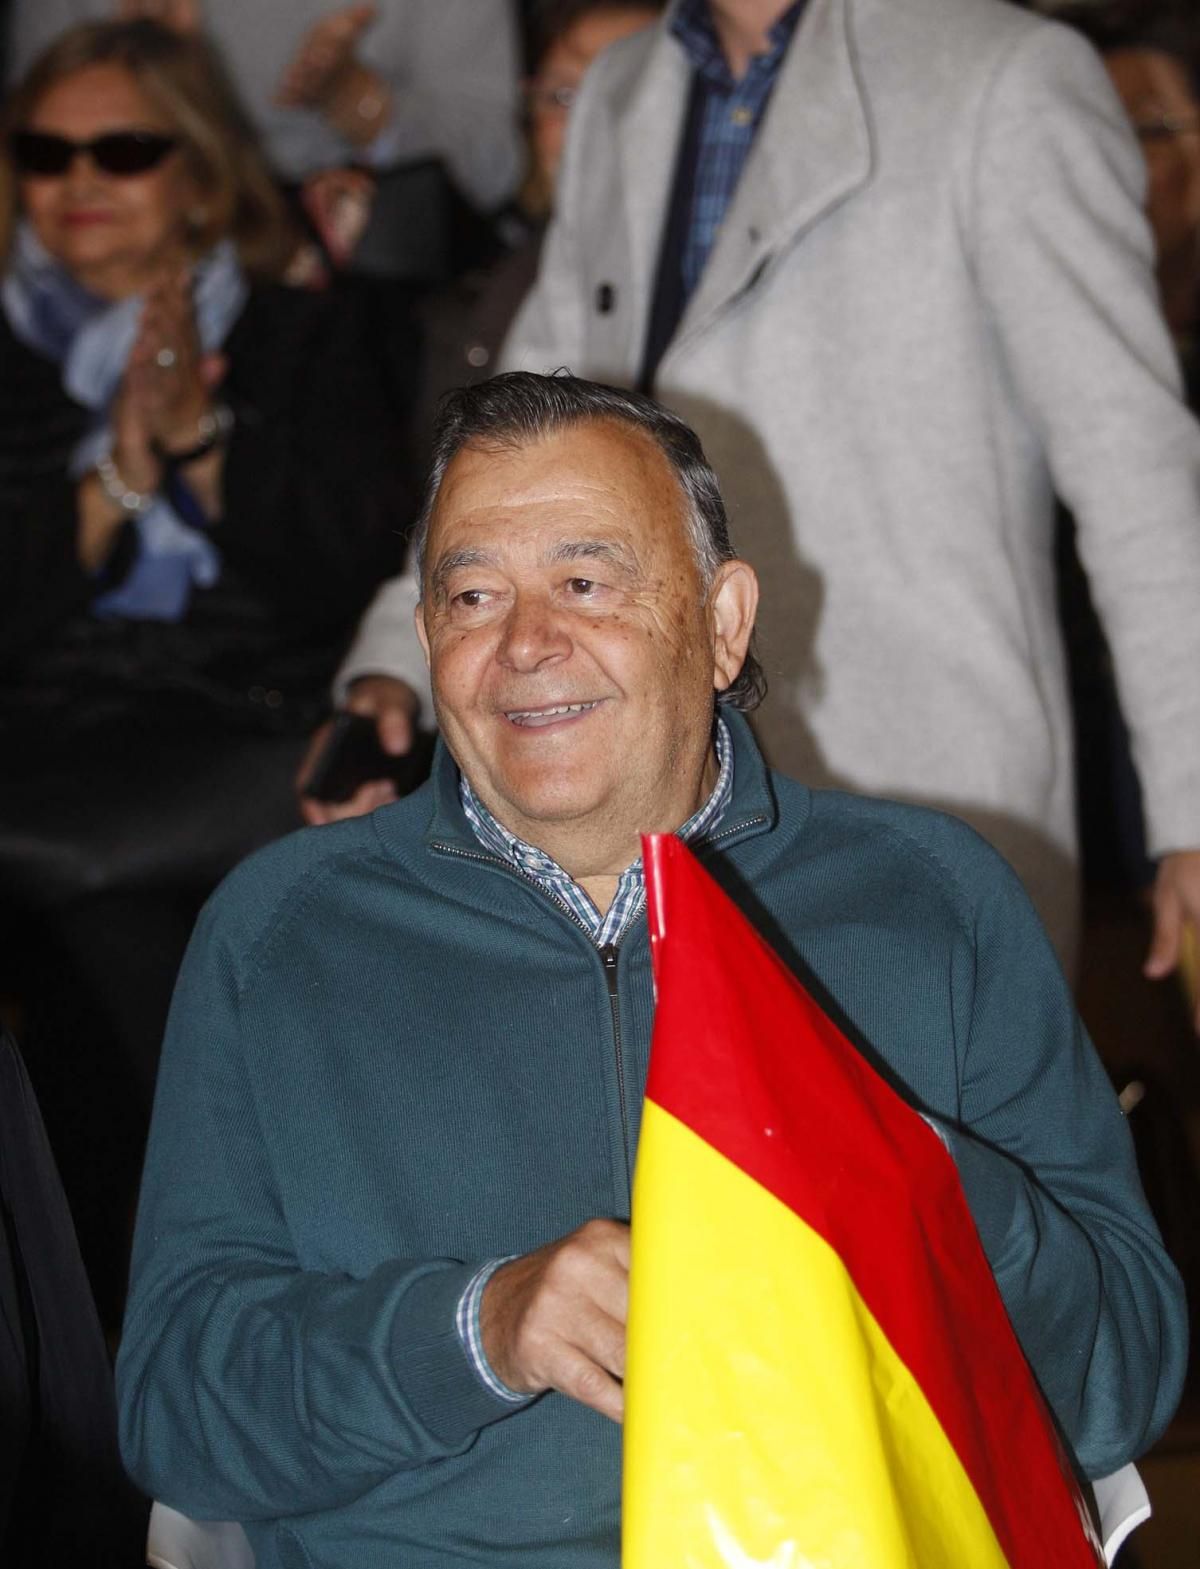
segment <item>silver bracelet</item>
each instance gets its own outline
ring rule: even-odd
[[[97,459],[95,470],[106,496],[128,514],[136,516],[142,515],[148,511],[156,499],[155,494],[136,491],[127,486],[110,454]]]

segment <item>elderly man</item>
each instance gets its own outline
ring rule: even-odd
[[[932,812],[814,791],[766,770],[740,712],[761,690],[749,645],[757,594],[753,571],[733,555],[716,481],[691,430],[643,398],[575,380],[515,374],[455,394],[444,411],[423,525],[421,626],[443,738],[429,786],[375,814],[291,837],[239,868],[202,917],[179,985],[164,1055],[118,1373],[124,1456],[139,1482],[185,1512],[244,1520],[262,1569],[397,1564],[613,1569],[618,1561],[620,1436],[629,1200],[653,1007],[638,839],[643,830],[675,830],[946,1134],[1011,1318],[1077,1460],[1091,1475],[1113,1470],[1159,1434],[1177,1398],[1184,1360],[1181,1292],[1140,1194],[1127,1132],[1046,939],[1015,878],[967,826]]]

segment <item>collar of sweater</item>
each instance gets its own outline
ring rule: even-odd
[[[733,744],[734,784],[732,799],[715,834],[723,843],[774,827],[778,811],[768,771],[745,716],[730,709],[721,709]],[[424,836],[425,843],[431,850],[491,859],[480,844],[463,812],[459,794],[459,769],[440,737],[434,755],[431,777],[433,807]],[[388,814],[376,814],[382,830]]]

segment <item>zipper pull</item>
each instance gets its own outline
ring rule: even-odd
[[[618,951],[616,945],[607,944],[599,950],[605,973],[606,982],[610,998],[615,998],[618,993],[618,977],[617,973]]]

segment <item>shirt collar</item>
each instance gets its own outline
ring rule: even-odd
[[[709,0],[681,0],[671,19],[670,31],[680,42],[694,69],[711,83],[729,91],[735,84],[715,29]],[[755,72],[772,78],[778,69],[807,0],[795,0],[768,30],[768,51],[752,58],[747,75]]]
[[[459,791],[462,808],[479,843],[517,869],[549,883],[573,882],[571,875],[543,850],[529,844],[503,827],[478,798],[464,775],[460,775]],[[676,833],[684,843],[694,842],[716,827],[732,799],[734,780],[733,748],[728,728],[723,718],[718,715],[714,729],[714,742],[719,768],[714,788],[705,802]],[[627,871],[640,869],[640,856]]]

